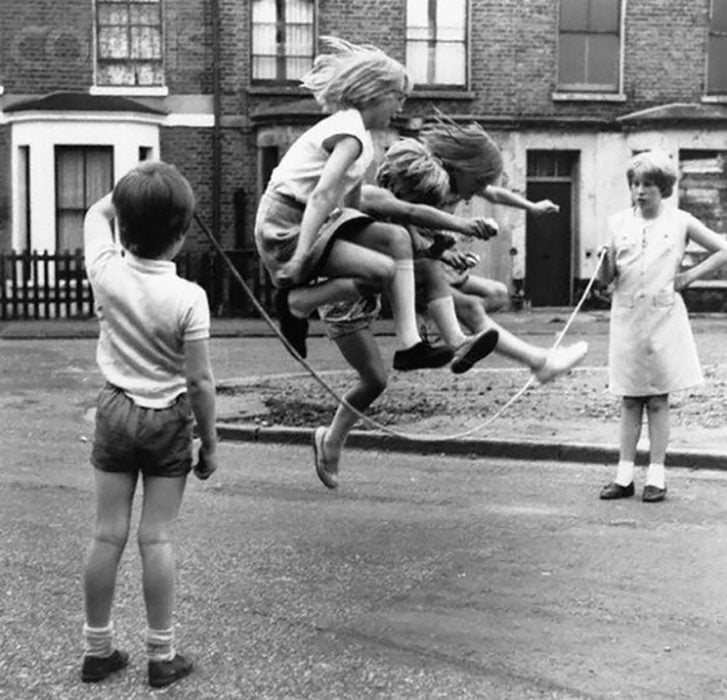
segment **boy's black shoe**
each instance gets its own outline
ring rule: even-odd
[[[97,682],[101,681],[113,673],[121,670],[128,666],[129,657],[126,652],[118,650],[114,650],[110,656],[104,657],[85,655],[83,659],[82,672],[82,681],[86,683]]]
[[[282,289],[277,292],[275,299],[275,303],[276,313],[282,334],[303,359],[307,357],[307,350],[306,341],[309,329],[309,323],[307,319],[302,319],[295,316],[291,313],[288,301],[288,290]]]
[[[402,371],[407,371],[428,368],[438,368],[448,364],[452,359],[453,353],[447,346],[434,346],[430,345],[424,341],[423,340],[411,347],[404,350],[398,350],[394,355],[393,366],[395,370]]]
[[[193,662],[187,659],[178,653],[170,661],[148,661],[148,682],[151,687],[158,688],[166,687],[190,674],[193,669]]]

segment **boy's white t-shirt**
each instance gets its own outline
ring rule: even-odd
[[[349,109],[336,112],[320,121],[300,136],[291,146],[271,174],[269,187],[292,197],[302,203],[306,203],[318,182],[337,140],[345,136],[352,136],[360,142],[362,149],[358,158],[343,176],[344,196],[362,182],[375,154],[373,142],[370,132],[366,129],[359,111],[355,109]]]
[[[97,349],[97,362],[106,380],[121,389],[139,406],[156,409],[170,406],[178,396],[186,391],[186,379],[184,369],[184,343],[208,338],[210,334],[210,315],[206,292],[196,284],[177,276],[175,263],[168,261],[144,259],[120,250],[114,243],[109,223],[101,217],[95,217],[91,223],[87,220],[85,234],[85,259],[87,272],[94,293],[96,313],[100,324],[100,334]]]

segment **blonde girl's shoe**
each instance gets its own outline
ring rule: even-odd
[[[335,489],[338,485],[338,460],[331,459],[327,458],[324,446],[324,442],[327,431],[326,427],[319,427],[314,432],[313,439],[314,461],[317,475],[323,484],[330,489]]]
[[[543,366],[533,372],[535,377],[540,383],[547,383],[554,380],[561,375],[569,371],[583,360],[588,351],[588,342],[581,341],[566,347],[557,347],[550,350]]]

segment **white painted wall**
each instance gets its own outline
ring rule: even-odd
[[[138,163],[139,147],[151,148],[152,158],[159,158],[159,119],[109,113],[99,114],[30,112],[16,118],[8,118],[11,125],[11,182],[17,182],[18,172],[18,149],[22,146],[30,146],[30,206],[32,246],[38,250],[55,250],[55,169],[54,150],[56,145],[75,146],[113,146],[114,182]],[[12,216],[12,247],[18,249],[20,236],[18,216],[21,204],[18,200],[18,187],[13,189]]]

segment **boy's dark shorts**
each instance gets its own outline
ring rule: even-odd
[[[188,474],[192,467],[193,418],[187,394],[181,394],[170,407],[162,409],[151,409],[138,406],[121,389],[107,383],[98,395],[95,434],[91,460],[94,467],[102,471],[120,473],[141,473],[145,476],[162,477],[180,477]]]

